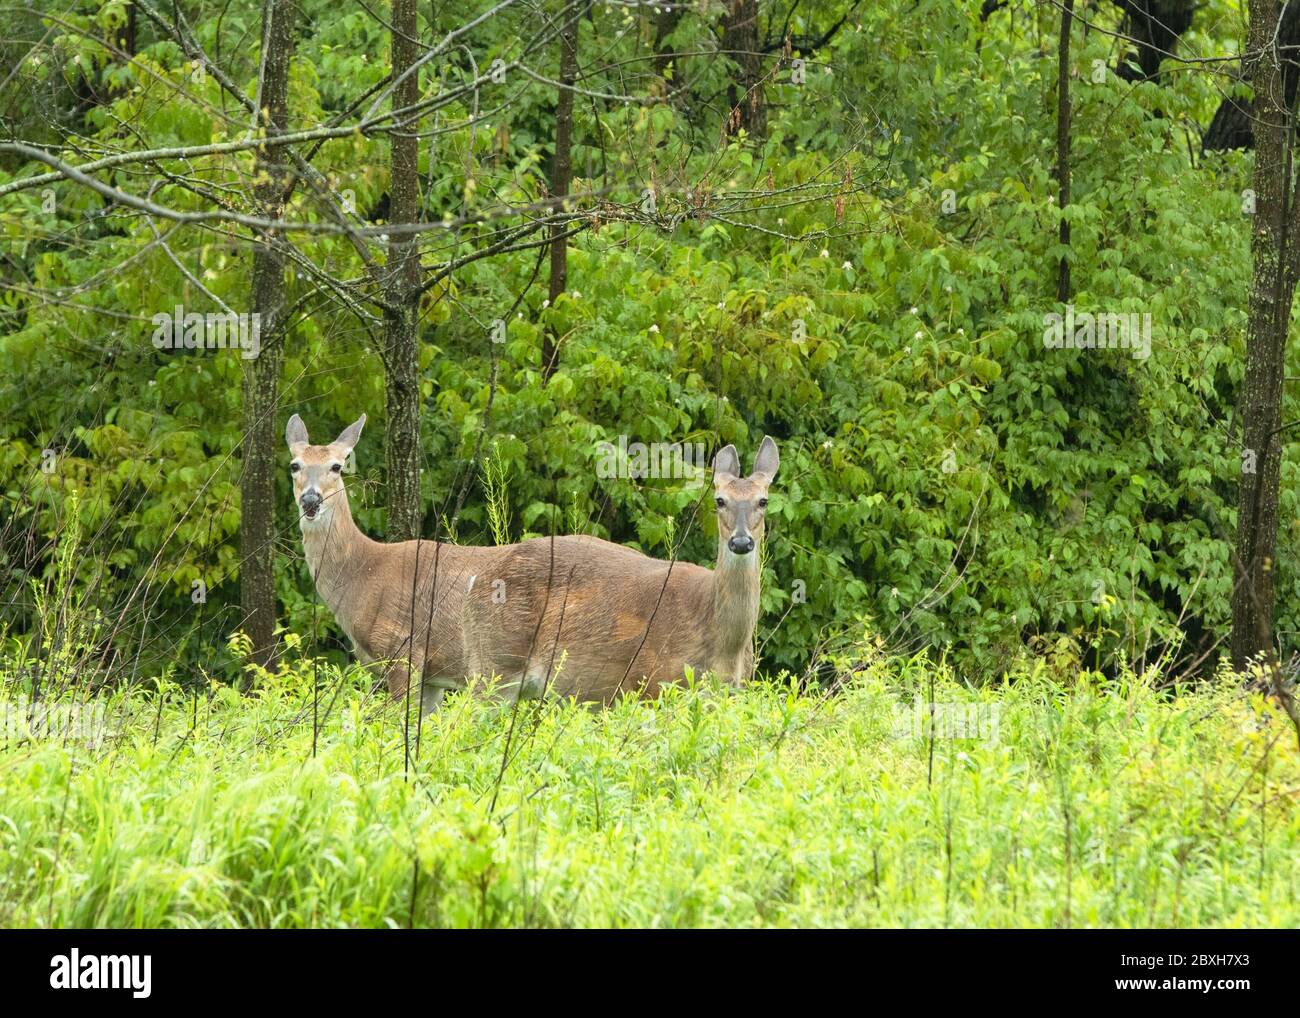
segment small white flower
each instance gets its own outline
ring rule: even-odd
[[[895,599],[899,596],[899,592],[897,588],[892,586],[890,596]]]
[[[718,309],[724,309],[725,307],[725,302],[723,301],[719,301],[717,305],[716,305]]]
[[[549,307],[550,303],[549,298],[543,300],[542,307],[544,309]]]
[[[965,335],[964,330],[964,328],[959,327],[957,330],[957,334],[963,336]]]
[[[581,293],[578,291],[574,291],[572,295],[574,299],[581,299]]]
[[[944,287],[945,292],[951,293],[954,291],[950,283]]]
[[[833,448],[833,439],[826,439],[822,444],[822,449],[829,449]]]
[[[910,310],[911,315],[919,315],[918,307],[914,306]]]
[[[659,328],[657,324],[652,324],[649,328],[649,332],[654,333],[659,333]]]
[[[823,248],[820,252],[820,258],[829,258],[829,253],[828,249]]]
[[[923,333],[919,329],[914,335],[915,339],[919,340],[923,338]]]
[[[851,261],[846,260],[842,265],[842,269],[847,270],[851,270],[853,267]]]

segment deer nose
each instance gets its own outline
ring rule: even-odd
[[[729,539],[728,544],[729,549],[734,553],[740,555],[748,554],[753,551],[755,544],[754,539],[748,535],[742,536],[733,536]]]
[[[309,490],[302,495],[300,499],[300,505],[304,512],[309,518],[314,517],[323,502],[320,493],[314,490]]]

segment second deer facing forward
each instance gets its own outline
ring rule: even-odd
[[[742,476],[738,455],[730,444],[714,460],[714,493],[719,535],[715,569],[655,559],[629,548],[588,536],[542,538],[496,547],[470,547],[435,541],[375,542],[359,531],[351,515],[341,467],[360,437],[364,415],[329,445],[311,445],[303,421],[295,414],[286,431],[305,554],[318,591],[363,661],[382,664],[390,691],[400,698],[407,690],[409,677],[420,684],[422,710],[434,709],[446,689],[463,687],[473,678],[500,679],[497,689],[511,696],[534,697],[547,693],[607,703],[624,693],[656,694],[662,684],[681,682],[688,667],[697,673],[711,671],[735,686],[747,682],[754,669],[754,632],[759,609],[760,558],[768,491],[780,461],[775,441],[765,437],[749,476]]]
[[[688,666],[697,674],[710,670],[730,685],[744,685],[754,671],[754,634],[760,606],[761,552],[769,488],[780,464],[776,443],[768,436],[762,442],[751,473],[743,477],[736,449],[729,445],[715,456],[713,486],[718,528],[718,550],[713,570],[686,562],[655,559],[627,547],[589,537],[540,538],[510,546],[504,559],[495,564],[502,598],[477,590],[467,599],[466,650],[473,673],[499,676],[523,697],[549,693],[608,703],[628,691],[655,695],[663,683],[681,683]]]

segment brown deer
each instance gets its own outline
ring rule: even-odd
[[[748,477],[742,477],[737,451],[730,444],[715,456],[713,484],[718,525],[718,553],[713,570],[685,562],[657,560],[625,547],[589,537],[540,538],[510,547],[504,560],[495,564],[498,597],[477,586],[467,599],[466,651],[472,674],[502,677],[506,688],[526,697],[547,693],[607,703],[626,691],[655,695],[663,683],[680,683],[688,666],[698,673],[712,671],[725,682],[739,686],[750,680],[754,667],[754,633],[759,610],[760,552],[769,487],[780,465],[776,442],[765,436]]]
[[[462,633],[465,598],[478,572],[494,569],[492,563],[506,553],[504,548],[466,547],[436,541],[375,542],[359,530],[352,517],[342,471],[348,456],[358,442],[366,419],[364,414],[328,445],[311,445],[302,419],[295,413],[286,428],[295,501],[298,506],[306,561],[320,596],[350,640],[360,661],[381,665],[391,694],[402,697],[408,687],[408,678],[421,678],[421,709],[424,714],[438,706],[445,689],[462,686],[468,673]]]

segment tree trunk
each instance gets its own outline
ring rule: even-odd
[[[1243,426],[1243,445],[1238,506],[1238,526],[1233,599],[1232,658],[1234,667],[1243,668],[1252,658],[1271,651],[1274,598],[1274,571],[1281,459],[1280,433],[1284,356],[1296,279],[1290,236],[1295,201],[1288,184],[1291,175],[1292,111],[1286,104],[1282,70],[1272,41],[1280,15],[1277,0],[1255,0],[1250,9],[1250,51],[1260,54],[1253,70],[1256,156],[1253,174],[1255,208],[1252,239],[1252,277],[1248,303],[1248,325],[1245,373],[1238,414]]]
[[[1251,149],[1255,143],[1251,119],[1251,105],[1248,99],[1236,96],[1232,88],[1228,86],[1226,96],[1221,102],[1204,136],[1203,151],[1222,151],[1234,149]],[[1286,109],[1294,109],[1300,76],[1297,72],[1300,60],[1300,4],[1290,3],[1284,8],[1278,40],[1283,52],[1283,90]]]
[[[562,201],[569,193],[572,182],[573,85],[577,74],[577,55],[578,17],[574,13],[561,32],[560,83],[571,87],[561,87],[558,91],[555,119],[555,146],[549,185],[554,201],[552,209],[559,212],[564,206]],[[550,265],[549,298],[552,305],[567,286],[567,239],[564,235],[567,225],[555,222],[550,228]],[[543,337],[542,356],[542,376],[544,381],[550,378],[557,366],[558,352],[556,338],[548,327]]]
[[[420,494],[420,394],[418,326],[420,274],[418,234],[393,232],[389,239],[385,294],[389,307],[385,310],[386,392],[387,423],[386,452],[389,490],[387,532],[390,541],[419,537],[422,517]],[[391,138],[390,225],[414,224],[419,221],[418,124],[398,114]],[[394,0],[391,48],[392,72],[395,80],[418,59],[417,0]],[[412,106],[419,100],[418,71],[397,84],[392,100],[395,111]]]
[[[758,27],[758,0],[729,0],[724,26],[723,48],[727,56],[737,65],[738,73],[728,90],[728,100],[731,108],[726,127],[726,134],[733,135],[743,128],[752,136],[763,136],[766,132],[766,112],[762,84],[762,58]]]
[[[1182,36],[1190,27],[1198,0],[1116,0],[1116,4],[1125,12],[1120,34],[1133,42],[1138,47],[1121,58],[1115,73],[1123,79],[1130,81],[1158,80],[1160,64],[1166,56],[1174,53]]]
[[[125,20],[118,28],[114,44],[125,56],[132,57],[136,56],[137,36],[137,16],[136,5],[132,2],[128,2],[125,6]]]
[[[260,349],[257,357],[243,361],[243,469],[241,479],[241,549],[240,590],[243,626],[252,643],[252,660],[265,667],[272,662],[275,652],[276,596],[274,567],[275,547],[275,482],[279,468],[278,385],[284,345],[286,295],[283,258],[273,234],[261,234],[253,251],[250,312],[260,316]],[[259,92],[262,124],[268,135],[281,132],[287,127],[287,94],[296,0],[266,0],[264,34],[266,49]],[[284,149],[258,149],[253,192],[261,217],[282,219],[287,176]]]
[[[656,73],[665,77],[671,64],[672,68],[674,88],[682,88],[681,67],[676,61],[676,53],[668,47],[666,39],[676,28],[681,19],[685,9],[683,4],[664,6],[658,12],[656,18],[654,44]]]
[[[1066,249],[1070,243],[1070,224],[1063,215],[1070,202],[1071,103],[1069,56],[1074,0],[1063,0],[1058,55],[1057,155],[1056,174],[1058,185],[1058,207],[1062,214],[1059,226],[1059,242]],[[1067,303],[1071,296],[1071,269],[1067,254],[1063,251],[1058,262],[1057,301]]]

